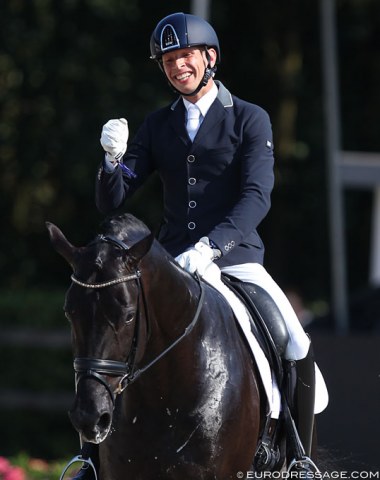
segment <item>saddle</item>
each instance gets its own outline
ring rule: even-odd
[[[269,294],[262,288],[256,284],[243,282],[236,278],[222,273],[222,280],[235,294],[244,304],[249,314],[251,325],[251,329],[264,353],[267,357],[273,371],[279,387],[281,387],[283,380],[283,370],[282,359],[289,340],[289,335],[282,314]]]
[[[272,471],[280,469],[283,465],[286,456],[285,447],[285,439],[302,458],[302,448],[289,408],[285,392],[285,378],[288,373],[284,367],[283,357],[289,340],[289,336],[283,316],[271,296],[262,288],[256,284],[243,282],[235,277],[222,273],[222,280],[244,304],[250,317],[251,330],[268,360],[281,392],[282,410],[279,420],[274,420],[267,416],[253,461],[254,471]]]

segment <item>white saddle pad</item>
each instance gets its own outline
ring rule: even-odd
[[[268,360],[251,330],[249,315],[244,305],[238,297],[222,282],[220,270],[213,262],[207,269],[203,276],[203,278],[216,288],[226,299],[233,310],[237,320],[248,342],[257,365],[266,394],[268,402],[268,414],[273,418],[278,418],[281,408],[281,398],[278,386],[270,367]],[[316,377],[315,414],[320,413],[325,409],[328,403],[328,392],[322,375],[317,365],[315,365]]]

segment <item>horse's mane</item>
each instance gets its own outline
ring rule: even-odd
[[[126,213],[124,214],[115,215],[105,219],[100,226],[101,232],[106,235],[112,235],[121,238],[125,241],[136,242],[147,236],[151,233],[146,225],[131,214]]]

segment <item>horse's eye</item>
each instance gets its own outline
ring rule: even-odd
[[[128,324],[132,322],[134,318],[134,314],[132,313],[128,313],[128,314],[125,320],[125,324]]]

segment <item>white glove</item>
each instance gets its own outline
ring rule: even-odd
[[[127,143],[129,135],[128,122],[124,117],[119,119],[114,119],[110,120],[103,126],[100,139],[100,143],[107,154],[108,158],[111,162],[117,162],[121,161],[122,157],[126,151],[127,147]]]
[[[180,266],[190,273],[198,272],[200,276],[203,276],[208,267],[213,263],[214,253],[213,249],[209,246],[202,242],[198,242],[193,247],[176,257],[176,261],[180,264]]]

